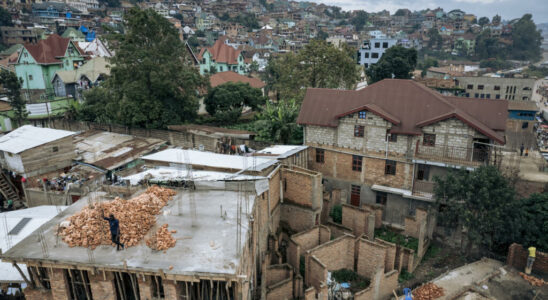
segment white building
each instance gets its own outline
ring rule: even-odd
[[[368,34],[370,34],[371,38],[365,41],[358,51],[357,63],[367,68],[371,65],[377,63],[387,49],[397,44],[398,40],[394,38],[391,38],[379,31],[372,31]]]

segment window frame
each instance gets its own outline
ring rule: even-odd
[[[366,119],[367,115],[367,111],[363,110],[364,111],[359,111],[358,114],[358,119]]]
[[[392,160],[385,160],[385,175],[396,175],[397,166],[397,162]]]
[[[362,171],[363,157],[358,155],[352,155],[352,171],[360,172]]]
[[[386,206],[388,195],[388,193],[384,192],[382,192],[376,191],[376,196],[375,203],[381,205]]]
[[[426,133],[424,133],[423,136],[423,146],[434,147],[435,147],[436,143],[436,134]]]
[[[325,150],[323,149],[316,148],[316,163],[325,163]]]
[[[364,135],[365,127],[362,125],[355,125],[354,128],[354,137],[364,137]]]

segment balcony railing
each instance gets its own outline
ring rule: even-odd
[[[419,180],[415,180],[413,184],[413,195],[415,195],[425,197],[432,198],[434,193],[434,182],[428,181]]]
[[[417,143],[415,153],[415,157],[425,159],[437,161],[454,164],[476,166],[485,165],[489,163],[490,154],[488,149],[442,146],[427,146]]]

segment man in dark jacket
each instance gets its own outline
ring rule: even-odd
[[[123,250],[125,245],[120,243],[120,238],[119,221],[115,218],[113,214],[110,214],[109,218],[107,218],[103,216],[103,219],[108,221],[110,229],[112,242],[116,244],[117,246],[117,250],[121,250],[120,249],[121,246]]]

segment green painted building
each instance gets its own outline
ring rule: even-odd
[[[202,48],[197,58],[200,65],[200,75],[208,74],[212,68],[217,72],[232,71],[239,74],[244,75],[246,74],[246,68],[243,55],[242,56],[241,50],[238,50],[231,46],[225,43],[226,39],[225,37],[220,37],[212,47]]]
[[[57,35],[50,35],[46,40],[41,40],[35,44],[25,44],[15,65],[15,69],[17,76],[23,80],[22,88],[25,90],[46,90],[53,91],[52,79],[58,70],[73,70],[84,62],[84,57],[82,52],[70,38],[63,38]]]

